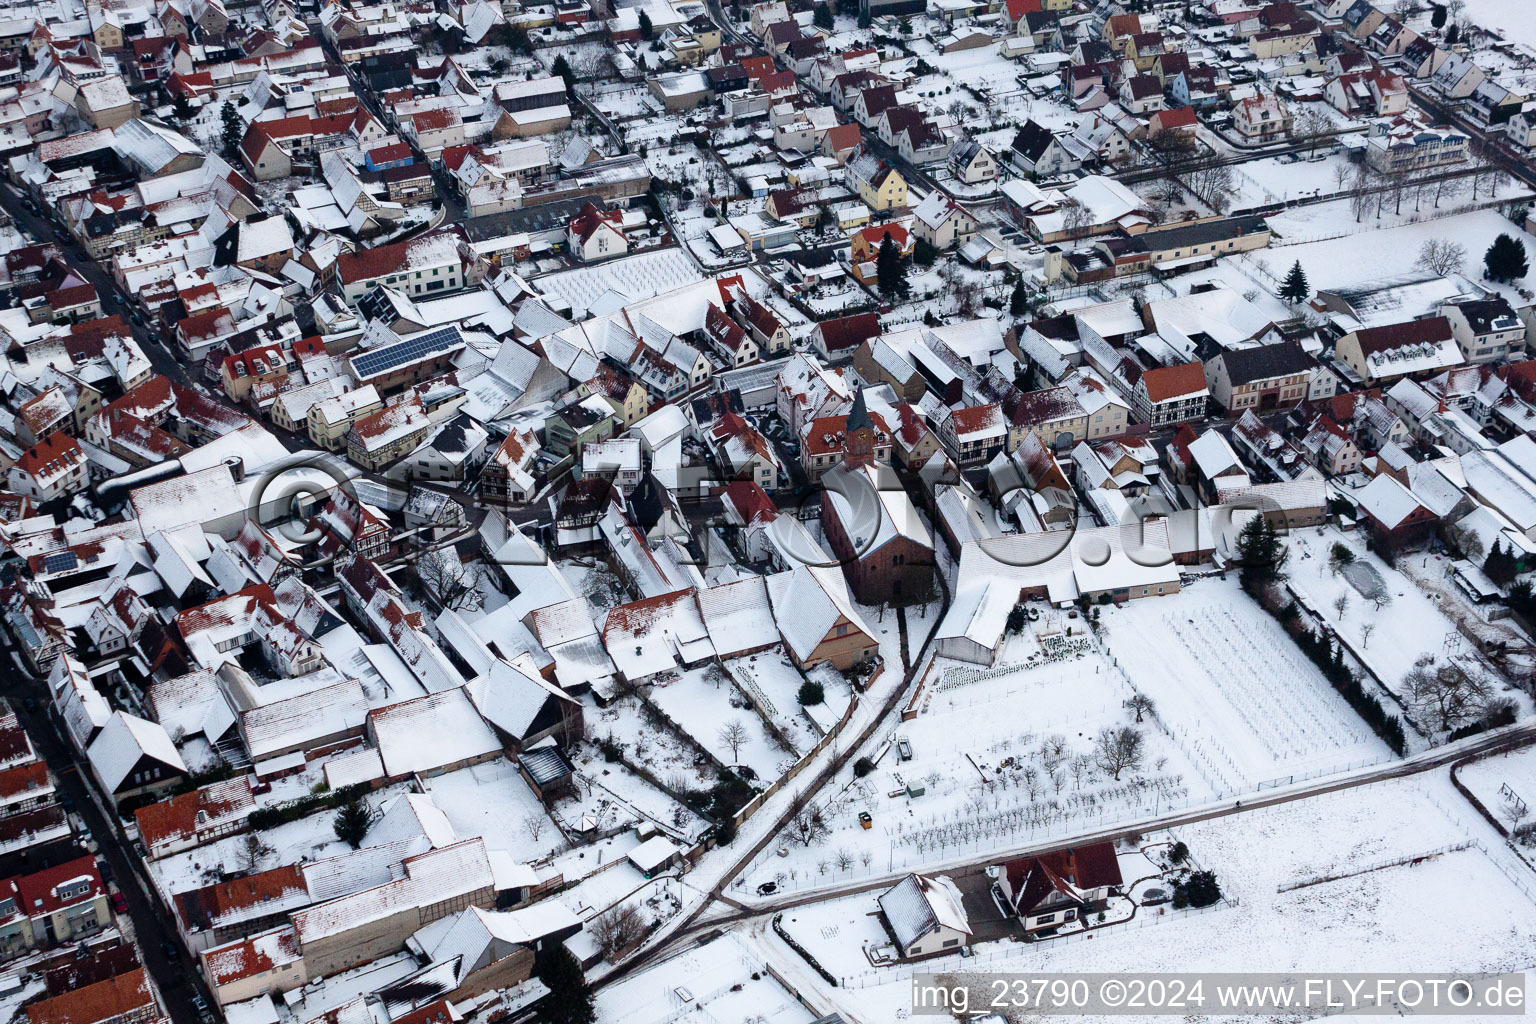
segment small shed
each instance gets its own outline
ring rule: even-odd
[[[543,802],[547,804],[560,795],[570,792],[574,777],[574,767],[566,755],[557,746],[551,745],[534,747],[519,755],[517,761],[520,773]]]
[[[681,852],[677,846],[663,836],[658,835],[651,838],[637,846],[628,853],[628,860],[643,875],[648,878],[671,866],[681,862]]]

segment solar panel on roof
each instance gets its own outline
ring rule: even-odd
[[[67,551],[47,555],[44,562],[44,571],[49,573],[66,571],[77,567],[78,559],[75,553],[71,551]]]
[[[353,357],[351,361],[355,372],[360,379],[372,377],[406,363],[415,361],[451,348],[463,342],[458,327],[444,327],[378,348]]]

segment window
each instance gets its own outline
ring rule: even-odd
[[[947,939],[942,944],[942,948],[950,948],[959,945],[960,941],[959,939]]]
[[[1036,925],[1043,925],[1053,923],[1056,915],[1053,913],[1038,916],[1036,919]]]

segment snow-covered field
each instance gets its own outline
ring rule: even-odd
[[[1427,240],[1438,239],[1461,244],[1468,254],[1464,273],[1479,278],[1483,253],[1499,234],[1509,234],[1523,243],[1529,253],[1536,253],[1536,239],[1494,210],[1473,211],[1374,231],[1371,213],[1358,225],[1344,200],[1295,209],[1270,219],[1270,224],[1283,239],[1321,237],[1325,240],[1278,247],[1252,258],[1267,264],[1272,275],[1282,276],[1295,260],[1300,262],[1314,288],[1348,288],[1414,273],[1420,248]],[[1505,292],[1512,300],[1519,301],[1515,289],[1483,281],[1489,287]],[[1339,237],[1328,237],[1345,232],[1358,232]]]
[[[1397,688],[1420,654],[1470,656],[1470,647],[1434,600],[1403,574],[1367,551],[1363,537],[1329,528],[1321,534],[1313,529],[1297,531],[1285,539],[1291,553],[1285,568],[1291,585],[1348,641],[1389,688]],[[1329,553],[1334,543],[1342,543],[1354,553],[1357,560],[1370,564],[1385,583],[1392,602],[1378,612],[1374,602],[1366,600],[1343,574],[1335,575],[1329,567]],[[1342,617],[1334,604],[1341,596],[1347,600]],[[1435,555],[1411,554],[1406,558],[1435,560]]]
[[[1532,16],[1533,12],[1528,0],[1465,0],[1464,20],[1501,32],[1510,41],[1536,47],[1536,20]]]
[[[974,666],[951,666],[958,672],[935,685],[918,716],[895,727],[890,738],[907,741],[913,757],[902,762],[895,741],[884,749],[871,773],[857,780],[847,771],[818,804],[830,832],[824,842],[807,845],[789,836],[770,846],[746,873],[744,883],[753,887],[772,880],[785,889],[806,888],[924,863],[936,857],[1006,848],[1092,822],[1144,815],[1214,795],[1215,789],[1167,733],[1150,721],[1138,727],[1146,747],[1141,766],[1124,771],[1119,779],[1095,764],[1095,741],[1103,727],[1132,723],[1121,704],[1131,691],[1105,658],[1080,638],[1062,659],[1018,667],[989,678],[972,679]],[[1004,663],[1022,659],[1026,646],[1005,652]],[[859,813],[870,813],[872,828],[861,828]]]
[[[1500,846],[1491,828],[1457,795],[1443,770],[1431,776],[1381,783],[1191,825],[1161,837],[1185,841],[1199,867],[1215,871],[1224,893],[1238,904],[1189,915],[1145,909],[1131,924],[1094,931],[1092,941],[1070,939],[1022,946],[1009,942],[977,946],[975,960],[929,961],[916,971],[1242,971],[1523,970],[1531,966],[1536,917],[1528,871]],[[835,993],[866,1020],[895,1020],[911,1011],[911,966],[869,971]],[[832,903],[795,908],[799,933],[846,924],[847,907]],[[1443,853],[1415,865],[1389,865],[1393,861],[1435,853],[1471,841],[1482,845]],[[781,941],[760,938],[777,963],[794,956]]]
[[[1106,610],[1102,621],[1106,644],[1138,690],[1156,700],[1158,713],[1206,770],[1226,788],[1244,788],[1281,777],[1337,768],[1390,755],[1388,749],[1334,690],[1273,619],[1243,594],[1235,578],[1202,580],[1175,596],[1130,602],[1123,607]]]
[[[1473,762],[1460,769],[1459,779],[1507,828],[1528,820],[1536,810],[1536,749],[1526,748],[1521,750],[1496,755]]]

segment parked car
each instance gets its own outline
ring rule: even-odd
[[[161,949],[166,958],[174,963],[179,961],[180,957],[180,953],[177,944],[169,939],[166,939],[161,942]]]
[[[113,892],[111,899],[113,908],[116,913],[125,915],[128,913],[128,909],[125,898],[121,892]]]

